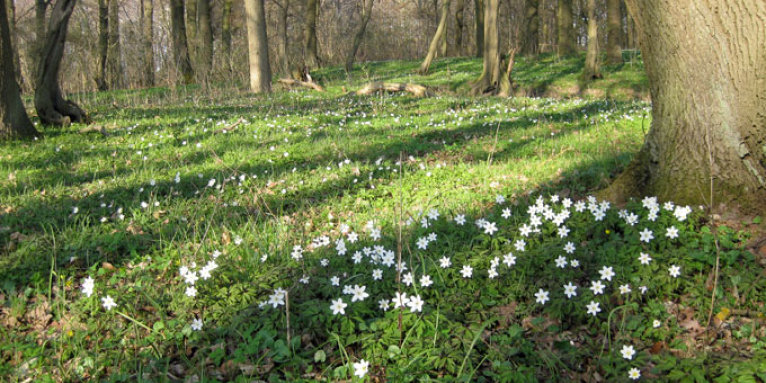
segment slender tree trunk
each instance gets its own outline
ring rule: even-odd
[[[497,26],[497,22],[499,5],[499,0],[484,0],[484,23],[483,70],[480,76],[472,85],[472,93],[477,95],[488,92],[496,93],[502,85],[500,84],[502,71],[500,59],[499,42],[499,31]]]
[[[212,69],[213,55],[213,37],[211,21],[211,7],[210,0],[197,0],[198,23],[199,43],[200,44],[198,50],[199,56],[198,63],[199,67],[198,74],[202,73],[206,77],[208,76],[211,69]]]
[[[596,18],[596,0],[587,0],[586,8],[588,21],[587,26],[588,37],[585,63],[582,75],[582,80],[584,84],[596,78],[601,78],[600,70],[598,36],[598,22]]]
[[[620,45],[620,41],[622,28],[620,6],[620,0],[607,0],[607,63],[611,65],[622,64],[622,49]]]
[[[290,76],[290,66],[288,54],[288,40],[287,27],[288,13],[290,2],[290,0],[284,0],[284,3],[277,2],[278,8],[278,29],[279,39],[277,49],[278,57],[281,71],[283,76],[288,77]]]
[[[42,53],[42,57],[39,63],[34,104],[40,119],[44,124],[62,125],[71,122],[87,122],[88,118],[84,111],[74,103],[64,99],[58,80],[60,65],[64,51],[68,24],[77,0],[58,0],[52,10],[46,35],[46,41]]]
[[[231,29],[231,11],[233,3],[233,0],[224,0],[222,12],[221,35],[223,56],[225,60],[230,60],[232,40]]]
[[[632,162],[604,194],[616,200],[622,200],[629,196],[651,195],[683,204],[716,206],[724,202],[729,208],[737,204],[744,213],[766,214],[766,96],[766,3],[760,0],[662,0],[654,1],[626,0],[629,10],[636,22],[652,100],[652,124],[643,146]]]
[[[476,36],[475,57],[483,57],[484,53],[484,30],[485,26],[484,17],[485,0],[474,0],[475,12],[475,32]]]
[[[307,0],[305,15],[303,57],[304,55],[304,65],[308,71],[309,70],[319,67],[318,46],[316,31],[316,23],[318,11],[318,6],[319,0]]]
[[[558,0],[557,18],[558,32],[557,38],[558,52],[558,56],[568,56],[576,53],[576,41],[573,26],[573,17],[572,0]]]
[[[20,90],[14,74],[14,50],[10,36],[10,29],[8,23],[8,16],[6,13],[6,1],[13,1],[11,0],[0,0],[2,3],[0,7],[0,139],[11,137],[35,137],[39,135],[29,119],[20,97]]]
[[[120,39],[119,14],[120,7],[119,0],[108,0],[109,4],[109,21],[107,63],[107,74],[108,84],[110,88],[115,89],[120,88],[124,86],[121,54]]]
[[[104,91],[108,89],[107,80],[107,56],[109,43],[108,36],[109,21],[108,20],[108,0],[98,0],[98,43],[97,47],[98,55],[98,71],[95,76],[95,80],[97,85],[98,90]]]
[[[464,18],[465,0],[457,0],[456,4],[455,21],[455,37],[454,56],[461,56],[463,53],[463,36]]]
[[[540,27],[539,16],[539,0],[526,0],[526,11],[525,18],[527,25],[522,51],[522,54],[533,55],[539,53],[539,31]]]
[[[194,66],[199,72],[198,47],[199,49],[198,34],[198,17],[197,0],[183,0],[186,7],[186,27],[187,41],[190,57]]]
[[[269,64],[268,48],[266,30],[266,17],[264,7],[264,0],[245,0],[245,4],[248,44],[248,53],[250,73],[250,89],[255,93],[267,93],[271,91],[271,76]]]
[[[426,57],[419,68],[420,73],[427,73],[434,58],[436,57],[441,41],[446,39],[447,19],[449,15],[449,10],[450,0],[443,0],[442,5],[440,19],[437,29],[429,46],[429,49]]]
[[[153,0],[141,0],[142,8],[142,29],[143,37],[144,75],[144,84],[147,86],[154,86],[154,66],[153,43]]]
[[[188,48],[185,22],[184,18],[185,14],[184,5],[184,0],[171,0],[171,24],[173,43],[174,59],[185,84],[189,84],[193,81],[194,73],[191,64]]]
[[[362,6],[362,12],[360,24],[353,41],[352,47],[346,59],[345,66],[346,71],[349,72],[352,70],[356,54],[365,34],[367,25],[371,17],[374,0],[364,0]]]

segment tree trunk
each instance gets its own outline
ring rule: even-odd
[[[108,16],[108,0],[98,0],[98,20],[99,24],[98,29],[98,44],[97,48],[98,54],[98,71],[95,76],[95,80],[97,85],[98,90],[103,91],[108,89],[107,80],[107,55],[109,43],[108,38],[108,29],[109,25]]]
[[[14,75],[19,88],[23,87],[23,82],[24,80],[21,73],[21,69],[20,58],[18,52],[19,43],[18,42],[18,34],[16,28],[16,13],[14,0],[8,0],[7,5],[7,14],[9,30],[12,47],[16,48],[12,50],[13,55]]]
[[[192,60],[194,66],[199,72],[198,49],[198,22],[198,17],[197,0],[181,0],[185,2],[186,10],[186,25],[187,41],[190,57]]]
[[[290,2],[290,0],[284,0],[284,3],[277,2],[278,10],[278,29],[279,39],[277,48],[277,52],[281,71],[283,76],[288,77],[290,76],[290,66],[288,54],[288,40],[287,27],[288,13]]]
[[[601,78],[600,70],[598,36],[598,23],[596,17],[596,0],[587,0],[587,31],[588,35],[586,57],[582,77],[582,82],[587,83],[596,78]]]
[[[449,15],[449,10],[450,0],[443,0],[442,5],[440,19],[437,29],[429,46],[429,49],[426,57],[419,68],[420,73],[427,73],[433,60],[436,56],[442,40],[446,40],[447,18]]]
[[[310,70],[319,67],[318,49],[318,45],[316,31],[316,24],[319,0],[307,0],[305,15],[303,57],[304,55],[304,65],[306,70]]]
[[[476,36],[475,57],[483,57],[484,53],[484,30],[485,26],[484,19],[484,4],[485,0],[474,0],[475,10],[475,32]]]
[[[558,33],[557,37],[558,53],[559,56],[568,56],[576,53],[576,40],[574,35],[573,22],[573,17],[572,0],[558,0],[557,19],[557,23]]]
[[[629,196],[653,195],[683,204],[716,206],[721,203],[739,205],[743,212],[766,213],[766,74],[766,4],[761,0],[663,0],[653,1],[627,0],[626,4],[636,23],[652,99],[652,124],[643,146],[632,162],[603,194],[616,200],[622,200]]]
[[[120,43],[119,12],[120,9],[119,0],[108,0],[108,5],[109,21],[107,63],[107,74],[108,84],[110,88],[115,89],[120,88],[124,86],[123,79],[123,74]]]
[[[45,23],[46,13],[48,2],[45,0],[35,0],[35,26],[36,48],[38,52],[41,50],[45,43]]]
[[[0,0],[2,3],[0,7],[0,139],[11,137],[35,137],[39,135],[29,119],[20,97],[20,90],[14,74],[14,51],[10,36],[10,30],[8,22],[8,16],[6,13],[6,1],[13,1],[11,0]]]
[[[527,25],[525,36],[523,43],[522,54],[533,55],[539,53],[539,25],[540,27],[539,19],[539,0],[526,0],[526,11],[525,18]]]
[[[186,29],[184,17],[185,13],[184,8],[184,0],[171,0],[171,23],[174,55],[174,59],[185,84],[189,84],[193,81],[194,73],[191,64],[186,36]]]
[[[502,72],[499,49],[499,31],[497,25],[497,15],[499,7],[499,0],[484,0],[484,23],[483,70],[480,76],[472,85],[472,89],[471,93],[476,95],[489,92],[495,93],[502,87],[501,80]]]
[[[620,0],[607,0],[607,63],[611,65],[622,64],[622,49],[620,45],[621,34],[622,28],[620,6]]]
[[[144,75],[144,84],[147,86],[154,86],[154,66],[153,43],[153,0],[141,0],[142,8],[142,29],[143,37]]]
[[[465,0],[457,0],[456,6],[455,21],[455,43],[453,55],[456,56],[461,56],[463,53],[462,43],[463,43],[464,12],[465,6]]]
[[[367,25],[371,17],[374,0],[364,0],[362,6],[362,12],[360,24],[353,41],[352,47],[346,59],[345,66],[346,71],[349,72],[352,70],[356,54],[365,34]]]
[[[225,60],[230,60],[232,40],[231,29],[231,12],[233,0],[224,0],[223,4],[222,15],[221,32],[222,48],[223,56]]]
[[[84,111],[74,103],[64,99],[58,80],[60,65],[64,51],[68,24],[77,0],[58,0],[54,6],[50,18],[47,32],[45,45],[42,51],[42,56],[38,66],[35,97],[34,102],[40,120],[45,124],[62,125],[71,122],[87,122],[88,118]]]
[[[199,42],[200,44],[198,50],[199,58],[198,60],[200,69],[197,74],[202,73],[206,76],[208,76],[212,68],[213,56],[213,37],[211,21],[211,7],[210,0],[197,0],[198,24]]]
[[[255,93],[267,93],[271,91],[271,76],[269,64],[268,49],[266,30],[266,17],[264,7],[264,0],[245,0],[245,5],[248,45],[248,53],[250,73],[250,89]]]

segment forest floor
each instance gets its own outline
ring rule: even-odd
[[[218,88],[151,89],[75,95],[95,120],[91,127],[43,128],[43,141],[0,143],[0,380],[12,382],[79,381],[430,381],[628,381],[633,380],[766,382],[765,257],[751,246],[762,217],[721,219],[710,225],[710,210],[647,198],[616,207],[592,197],[629,162],[650,126],[651,113],[640,61],[605,69],[604,76],[585,91],[575,90],[583,57],[565,60],[545,56],[519,59],[513,74],[520,93],[554,97],[472,98],[461,96],[468,80],[477,76],[482,63],[475,59],[436,60],[429,76],[416,75],[416,62],[385,62],[360,65],[348,76],[337,67],[318,71],[314,77],[328,92],[301,89],[260,96]],[[423,83],[436,90],[436,97],[416,98],[406,94],[348,95],[369,80]]]

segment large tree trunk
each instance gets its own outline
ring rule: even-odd
[[[429,49],[427,54],[419,69],[420,73],[427,73],[432,62],[435,57],[440,46],[441,40],[446,40],[447,19],[449,15],[449,10],[450,0],[443,0],[442,5],[440,19],[437,29],[429,46]]]
[[[12,50],[13,56],[14,74],[16,81],[20,88],[23,87],[23,82],[24,80],[21,73],[20,58],[18,52],[18,34],[16,28],[16,13],[14,0],[8,0],[7,5],[7,14],[9,30],[12,46],[16,48]]]
[[[98,0],[98,43],[97,48],[98,54],[98,58],[97,62],[98,66],[98,71],[95,76],[95,80],[97,85],[98,90],[104,91],[108,89],[107,80],[107,56],[109,43],[108,36],[109,35],[108,30],[109,25],[108,16],[108,0]]]
[[[576,51],[576,41],[573,26],[573,17],[572,0],[558,0],[557,17],[557,34],[558,56],[568,56],[574,54]]]
[[[196,67],[199,72],[198,51],[198,17],[197,0],[181,0],[185,2],[186,12],[186,30],[189,53],[195,69]]]
[[[288,77],[290,76],[290,66],[288,54],[288,40],[287,27],[288,13],[290,2],[290,0],[284,0],[283,3],[277,1],[278,11],[278,31],[279,39],[277,49],[277,53],[281,72],[283,76]]]
[[[499,4],[499,0],[484,0],[484,25],[483,70],[480,76],[472,85],[471,93],[476,95],[486,93],[491,93],[496,94],[502,89],[504,90],[510,88],[509,84],[502,84],[508,79],[503,74],[503,69],[501,66],[501,60],[499,48],[499,32],[497,23]]]
[[[74,103],[64,99],[58,80],[60,65],[63,56],[69,20],[77,0],[58,0],[52,10],[46,35],[46,40],[41,59],[38,66],[35,97],[34,102],[40,120],[45,124],[61,125],[71,122],[87,122],[88,118],[84,111]]]
[[[269,64],[268,49],[266,30],[266,17],[264,7],[264,0],[245,0],[245,6],[247,30],[249,52],[248,53],[250,73],[250,87],[252,92],[259,93],[267,93],[271,91],[271,76]]]
[[[153,43],[153,0],[141,0],[142,8],[142,25],[144,66],[144,84],[147,86],[154,86],[154,66]]]
[[[474,0],[475,12],[475,33],[476,37],[475,56],[478,57],[483,57],[484,53],[484,30],[485,26],[484,17],[485,0]]]
[[[318,55],[318,44],[316,32],[316,23],[318,11],[318,6],[319,0],[307,0],[305,15],[303,50],[304,50],[303,54],[304,64],[307,70],[310,70],[318,67],[320,61]]]
[[[175,61],[184,83],[189,84],[192,82],[194,75],[190,60],[186,35],[184,0],[171,0],[171,23],[173,43],[174,57]]]
[[[356,54],[365,34],[367,25],[371,17],[374,0],[364,0],[362,6],[362,11],[360,24],[353,41],[352,47],[346,59],[345,66],[346,71],[350,72],[352,69]]]
[[[200,45],[198,49],[198,56],[199,68],[198,73],[202,73],[207,77],[212,67],[213,57],[213,35],[211,21],[211,7],[210,0],[197,0],[198,24],[199,41]]]
[[[761,0],[659,0],[655,1],[627,0],[628,8],[636,23],[652,99],[652,125],[643,146],[632,162],[604,194],[619,201],[629,196],[654,195],[661,199],[694,205],[735,204],[750,212],[766,214],[766,96],[766,3]]]
[[[461,56],[463,53],[463,36],[464,18],[465,0],[457,0],[456,4],[455,21],[455,42],[453,56]]]
[[[585,63],[582,75],[582,82],[587,83],[596,78],[601,78],[600,70],[598,36],[598,23],[596,17],[596,0],[587,0],[586,8],[587,16],[587,37],[588,37]]]
[[[525,18],[527,25],[525,36],[523,43],[522,54],[537,54],[539,51],[539,28],[540,24],[539,19],[539,0],[526,0],[526,11]]]
[[[20,97],[20,92],[18,84],[15,79],[14,70],[14,50],[11,42],[10,33],[6,11],[6,1],[13,1],[11,0],[0,0],[2,3],[0,7],[0,139],[11,137],[35,137],[39,135],[30,121],[25,110]]]
[[[121,53],[120,42],[119,11],[120,9],[119,0],[109,0],[108,12],[109,20],[107,63],[107,77],[109,87],[113,89],[124,87]]]
[[[620,0],[607,0],[607,64],[614,65],[623,63],[622,56],[622,50],[620,43],[622,28],[620,6]]]
[[[45,44],[44,40],[45,38],[45,23],[46,13],[48,2],[45,0],[35,0],[35,24],[36,50],[39,52]]]
[[[224,0],[223,4],[222,13],[221,32],[222,48],[223,56],[224,60],[230,60],[232,42],[231,27],[231,13],[233,2],[233,0]]]

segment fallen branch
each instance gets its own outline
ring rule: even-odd
[[[283,78],[279,78],[278,82],[287,86],[293,87],[294,86],[300,86],[310,88],[315,90],[319,92],[325,92],[324,88],[317,84],[313,82],[303,81],[291,79]]]
[[[409,83],[395,83],[373,82],[365,85],[354,93],[357,95],[369,95],[379,91],[394,92],[407,92],[417,97],[425,97],[433,95],[425,86]]]

